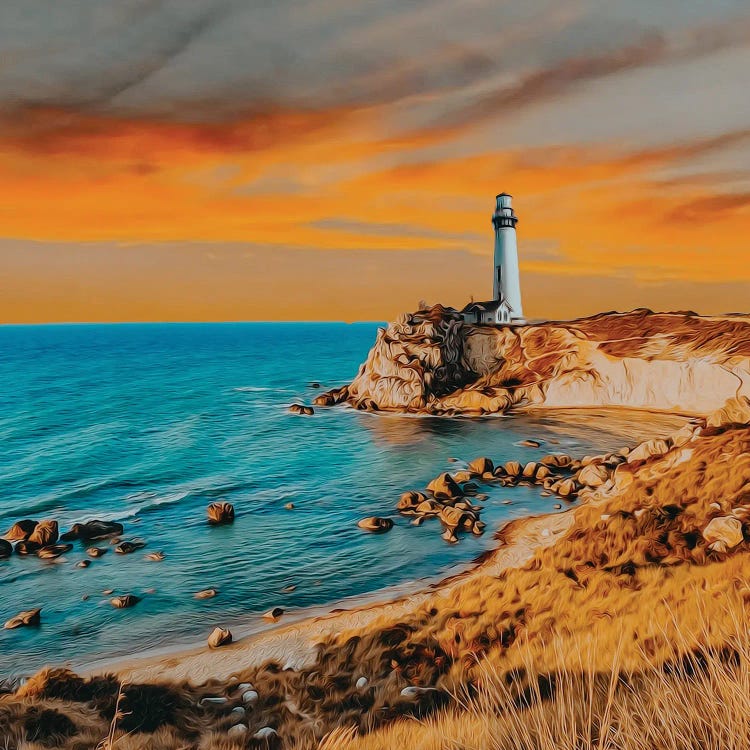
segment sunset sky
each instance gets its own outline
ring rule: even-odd
[[[641,306],[714,312],[750,310],[750,7],[747,0],[443,0],[111,0],[3,0],[0,4],[0,322],[190,320],[386,320],[424,300],[458,306],[491,296],[493,239],[490,219],[496,192],[514,194],[525,311],[530,318],[563,317]]]

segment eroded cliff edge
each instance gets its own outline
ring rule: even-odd
[[[420,413],[481,415],[531,407],[623,407],[705,415],[722,406],[730,398],[750,394],[750,315],[700,316],[691,312],[657,313],[643,309],[625,313],[607,313],[571,321],[515,326],[469,325],[457,311],[438,305],[402,316],[378,332],[376,341],[355,379],[349,385],[323,394],[314,401],[318,406],[347,402],[358,409]]]

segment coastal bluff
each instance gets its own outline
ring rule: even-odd
[[[625,313],[609,312],[575,320],[546,322],[521,326],[467,324],[456,310],[437,305],[404,315],[378,331],[376,341],[352,383],[320,395],[312,403],[323,407],[345,402],[360,410],[418,413],[440,415],[484,415],[528,408],[620,407],[703,415],[720,408],[730,398],[750,395],[750,315],[701,316],[691,312],[656,313],[644,308]]]

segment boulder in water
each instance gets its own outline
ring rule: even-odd
[[[57,544],[55,545],[50,545],[40,548],[37,552],[37,556],[42,559],[53,559],[57,558],[73,549],[73,545],[69,544]]]
[[[480,457],[475,459],[468,464],[468,471],[475,475],[481,476],[488,475],[492,475],[494,471],[494,464],[492,460],[486,457]]]
[[[230,630],[224,628],[216,627],[211,633],[208,638],[208,647],[214,649],[232,643],[233,638]]]
[[[40,548],[40,545],[36,543],[28,541],[20,541],[16,543],[14,549],[17,554],[23,556],[34,554],[36,554]]]
[[[226,502],[216,502],[210,504],[207,509],[208,523],[211,525],[221,525],[232,524],[235,519],[235,510],[233,504]]]
[[[509,461],[504,465],[505,473],[507,476],[515,478],[521,475],[523,470],[520,463],[516,461]]]
[[[15,522],[3,537],[10,542],[21,541],[26,541],[36,527],[38,522],[28,519]]]
[[[111,605],[116,608],[129,608],[134,606],[141,601],[140,597],[130,594],[115,596],[110,601]]]
[[[212,598],[218,595],[218,590],[214,588],[209,588],[197,592],[194,594],[194,598],[199,600],[203,600]]]
[[[125,529],[121,523],[110,521],[104,521],[96,519],[82,524],[74,524],[68,532],[64,533],[61,537],[61,541],[72,541],[80,539],[85,542],[93,541],[113,536],[121,535]]]
[[[284,610],[280,607],[276,607],[263,614],[263,618],[270,621],[275,622],[284,614]]]
[[[449,473],[445,472],[434,479],[429,483],[427,488],[437,499],[457,499],[463,495],[462,490]]]
[[[107,548],[96,547],[94,546],[87,549],[86,551],[89,556],[93,558],[98,558],[102,556],[107,553]]]
[[[39,625],[41,620],[40,616],[41,612],[41,608],[37,608],[21,612],[6,622],[3,629],[15,629],[21,627]]]
[[[0,559],[5,559],[11,556],[13,552],[13,547],[11,543],[3,539],[0,539]]]
[[[295,414],[307,416],[311,416],[315,413],[313,407],[295,403],[290,406],[289,409],[290,412]]]
[[[115,552],[119,554],[130,554],[146,546],[144,541],[140,539],[135,539],[131,540],[127,540],[122,542],[115,547]]]
[[[374,533],[381,533],[389,531],[394,525],[391,519],[374,516],[361,519],[356,525],[361,529]]]
[[[57,542],[59,534],[58,523],[54,520],[43,520],[35,526],[34,530],[28,537],[26,541],[36,544],[42,547],[53,545]]]

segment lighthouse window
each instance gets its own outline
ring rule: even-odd
[[[500,285],[502,281],[502,267],[498,266],[496,270],[497,274],[497,279],[498,285]]]

